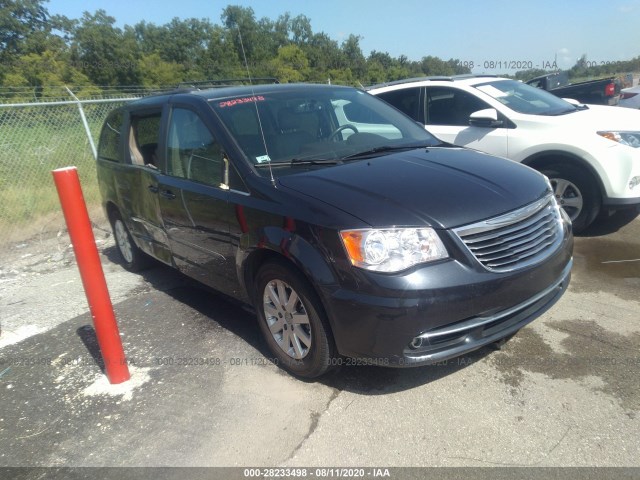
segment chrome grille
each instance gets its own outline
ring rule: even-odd
[[[504,272],[526,267],[542,260],[555,251],[563,239],[564,230],[558,207],[554,196],[550,195],[540,200],[515,211],[487,220],[453,230],[472,254],[483,266],[489,270],[497,272]]]

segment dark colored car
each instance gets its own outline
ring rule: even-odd
[[[556,72],[536,77],[526,82],[529,85],[546,90],[560,98],[570,98],[585,104],[594,104],[614,106],[619,104],[621,93],[621,86],[619,81],[614,77],[571,83],[569,80],[568,72]]]
[[[153,257],[218,290],[254,306],[262,332],[279,365],[300,377],[316,377],[348,358],[375,365],[408,366],[439,362],[511,336],[557,301],[568,286],[572,261],[571,223],[557,205],[546,177],[517,163],[440,142],[405,115],[361,90],[325,85],[262,85],[173,92],[133,102],[109,114],[100,136],[98,177],[105,208],[126,266],[133,271]]]

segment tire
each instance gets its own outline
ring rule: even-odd
[[[550,179],[557,201],[571,219],[574,233],[579,233],[587,228],[599,214],[601,206],[601,198],[596,184],[592,177],[585,171],[572,165],[552,165],[540,171]]]
[[[334,362],[336,352],[330,328],[320,301],[306,279],[299,273],[280,261],[270,261],[261,267],[255,278],[255,308],[260,329],[269,348],[277,360],[278,365],[296,376],[309,379],[317,377],[327,372]]]
[[[128,270],[132,272],[137,272],[142,270],[149,266],[150,258],[141,250],[137,246],[133,240],[119,212],[115,211],[110,215],[110,221],[116,245],[119,255],[121,264]]]

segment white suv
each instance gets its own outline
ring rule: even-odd
[[[446,142],[475,149],[521,162],[545,174],[550,178],[557,198],[571,218],[576,232],[583,230],[595,219],[602,208],[618,209],[640,206],[640,111],[604,106],[584,105],[558,98],[551,94],[518,81],[498,77],[468,75],[453,77],[429,77],[405,80],[375,86],[368,89],[369,93],[378,96],[424,125],[430,132]]]

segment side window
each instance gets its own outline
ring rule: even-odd
[[[440,125],[469,126],[469,117],[471,113],[491,107],[481,100],[466,92],[461,90],[444,87],[428,87],[426,103],[427,109],[427,125]]]
[[[417,121],[423,122],[420,113],[420,91],[421,87],[415,87],[391,91],[380,94],[378,96],[393,106]]]
[[[106,119],[101,132],[99,143],[98,156],[102,159],[117,162],[122,161],[119,157],[120,148],[121,131],[124,118],[122,112],[117,111],[111,113]]]
[[[343,106],[344,111],[347,121],[354,123],[377,124],[388,124],[388,120],[382,117],[378,114],[362,105],[352,102],[353,103],[348,103]]]
[[[188,179],[201,183],[218,187],[222,182],[223,160],[222,149],[209,130],[197,114],[189,109],[175,108],[172,113],[169,125],[167,148],[167,174]]]
[[[536,88],[543,88],[543,80],[541,79],[533,81],[527,83]]]
[[[161,112],[152,114],[140,115],[132,114],[131,118],[129,135],[128,148],[132,164],[157,167],[158,162],[157,153],[159,134],[161,122]]]
[[[244,182],[234,166],[230,164],[229,168],[229,172],[228,185],[230,189],[240,192],[248,192],[248,190],[244,183]]]
[[[371,134],[379,136],[376,140],[393,139],[402,138],[402,134],[398,128],[391,124],[387,118],[370,106],[363,105],[356,102],[352,102],[345,100],[338,100],[331,103],[333,107],[338,125],[344,128],[344,130],[339,130],[340,140],[346,140],[353,136],[352,142],[371,142],[374,138],[356,134]]]

